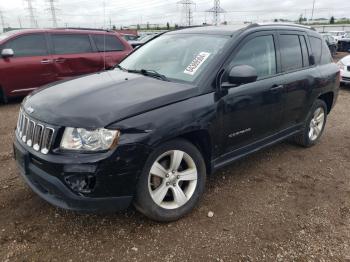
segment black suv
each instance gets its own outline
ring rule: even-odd
[[[229,26],[193,28],[165,33],[136,50],[112,70],[93,74],[69,81],[55,84],[34,92],[23,101],[20,111],[14,146],[15,156],[22,175],[31,188],[41,197],[59,207],[82,211],[114,211],[127,208],[131,203],[146,216],[159,221],[172,221],[184,216],[195,206],[204,190],[207,175],[239,158],[291,137],[303,147],[312,146],[319,140],[324,129],[327,117],[336,102],[340,79],[338,66],[333,63],[328,47],[320,35],[313,30],[302,26],[277,24],[267,25],[254,24],[238,30]]]

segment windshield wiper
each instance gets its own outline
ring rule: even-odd
[[[166,76],[159,73],[155,70],[150,70],[143,69],[139,70],[127,70],[128,72],[133,73],[138,73],[143,75],[152,77],[160,79],[164,81],[166,81],[170,82],[170,81]]]
[[[164,81],[166,81],[170,82],[170,81],[166,76],[159,73],[155,70],[145,70],[147,69],[136,70],[128,69],[124,68],[118,64],[115,64],[112,69],[118,68],[119,69],[123,71],[125,71],[131,73],[136,73],[160,79]]]
[[[113,69],[117,68],[123,71],[129,71],[121,66],[119,65],[121,64],[116,64],[110,69],[114,70]]]

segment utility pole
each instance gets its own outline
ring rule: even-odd
[[[220,7],[220,0],[214,0],[214,6],[210,9],[205,12],[208,12],[213,14],[213,25],[217,25],[220,24],[220,15],[221,13],[225,13],[225,10]]]
[[[48,10],[49,10],[51,14],[52,24],[54,28],[57,28],[58,26],[57,19],[58,21],[56,11],[58,10],[55,5],[55,2],[56,4],[58,0],[47,0],[49,4],[49,6]]]
[[[313,0],[313,6],[312,11],[311,22],[313,19],[314,15],[315,1],[316,0]]]
[[[181,14],[182,18],[182,24],[185,26],[189,26],[193,25],[193,12],[192,8],[195,4],[196,3],[191,0],[182,0],[178,2],[177,3],[177,4],[182,5],[182,10]]]
[[[2,10],[0,10],[0,19],[2,27],[2,31],[4,32],[5,28],[5,22]]]
[[[27,9],[29,13],[30,23],[31,28],[37,28],[38,26],[37,20],[35,19],[34,10],[32,3],[33,0],[23,0],[27,2]]]
[[[22,24],[21,17],[19,15],[18,18],[19,27],[22,28]]]

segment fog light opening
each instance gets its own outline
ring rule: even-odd
[[[75,192],[82,194],[88,194],[92,192],[96,184],[96,177],[93,175],[84,175],[80,174],[78,175],[73,175],[65,177],[65,180],[68,186]]]

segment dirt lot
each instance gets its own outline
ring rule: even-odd
[[[79,214],[54,208],[39,198],[27,187],[19,176],[11,152],[13,133],[19,106],[17,101],[0,108],[0,261],[7,261],[239,261],[350,261],[350,122],[349,118],[350,106],[350,87],[341,89],[337,106],[329,117],[325,133],[319,144],[312,148],[305,149],[286,143],[275,146],[237,162],[219,172],[208,181],[206,192],[199,206],[188,216],[178,222],[167,224],[160,224],[149,221],[132,209],[124,213],[112,215],[93,215]],[[209,211],[213,211],[214,215],[211,219],[207,215]]]

